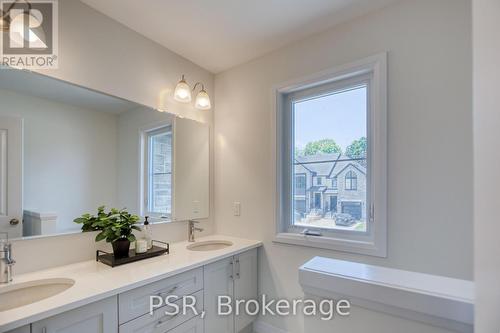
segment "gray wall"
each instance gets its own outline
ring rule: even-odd
[[[500,126],[500,114],[499,110],[500,100],[499,86],[500,68],[500,40],[498,34],[500,30],[500,2],[496,0],[474,0],[473,14],[474,29],[474,173],[475,194],[474,199],[475,270],[476,294],[475,319],[475,331],[479,333],[497,333],[500,328],[500,317],[497,312],[500,307],[500,266],[498,257],[500,253],[500,242],[498,238],[500,233],[500,227],[498,216],[500,177],[497,170],[500,170],[500,154],[498,150],[500,138],[499,130]]]

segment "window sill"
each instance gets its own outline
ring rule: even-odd
[[[378,246],[372,241],[367,239],[367,240],[340,238],[327,237],[323,236],[312,236],[295,233],[278,233],[274,238],[274,242],[279,243],[318,248],[333,250],[344,252],[366,255],[380,257],[387,257],[387,252],[385,244],[382,246]]]

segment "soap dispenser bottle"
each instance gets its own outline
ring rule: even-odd
[[[152,232],[150,224],[148,220],[149,218],[149,216],[145,216],[144,227],[143,226],[144,238],[147,243],[147,248],[148,250],[152,248]]]

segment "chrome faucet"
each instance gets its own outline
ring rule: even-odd
[[[195,240],[195,231],[201,232],[204,230],[201,228],[195,227],[195,224],[200,222],[193,220],[189,220],[188,223],[188,241],[190,242],[194,242]]]
[[[12,281],[12,267],[15,263],[11,256],[12,256],[12,248],[10,243],[8,239],[8,233],[2,231],[0,234],[5,234],[5,240],[0,240],[0,284],[8,283]]]

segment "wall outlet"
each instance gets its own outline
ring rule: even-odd
[[[241,203],[239,202],[234,202],[233,205],[233,212],[234,216],[240,216],[241,214]]]

